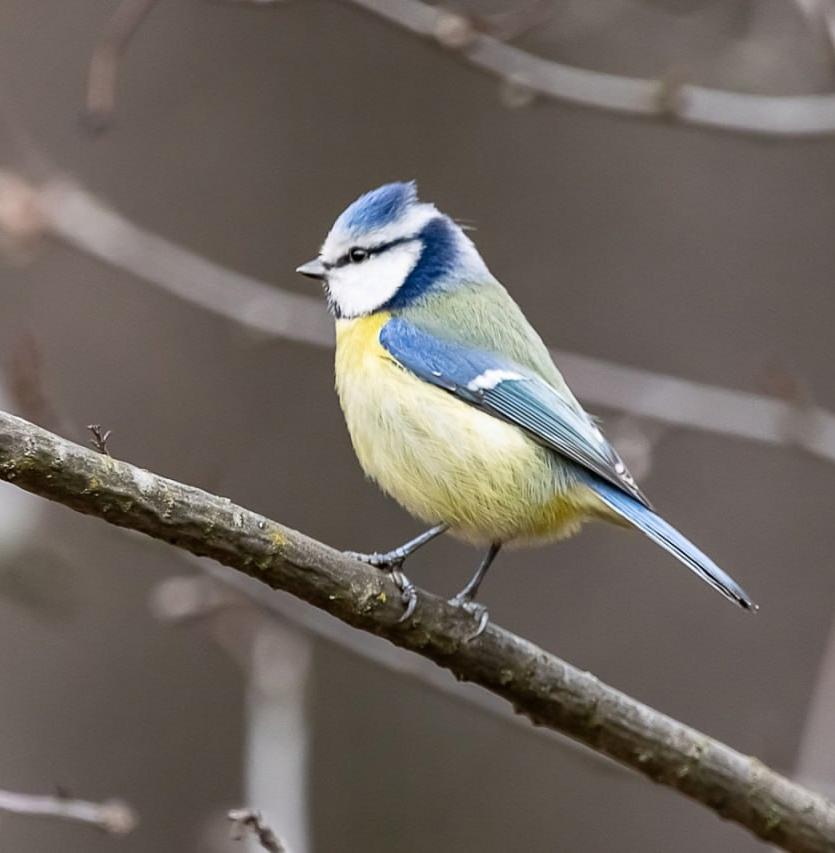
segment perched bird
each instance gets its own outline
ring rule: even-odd
[[[493,277],[470,239],[452,219],[418,199],[415,183],[389,183],[358,198],[336,219],[316,259],[297,268],[299,273],[321,281],[336,324],[336,388],[356,454],[366,474],[413,515],[434,526],[391,552],[351,555],[392,572],[402,592],[406,619],[415,610],[416,590],[400,570],[405,558],[443,532],[487,548],[477,572],[452,602],[466,608],[478,621],[478,634],[487,624],[487,611],[473,600],[496,554],[505,543],[539,543],[573,536],[587,520],[603,520],[639,529],[730,600],[747,609],[756,609],[748,595],[715,563],[655,513],[616,452],[568,388],[541,339],[502,285]]]

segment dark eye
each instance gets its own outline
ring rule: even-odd
[[[360,263],[367,259],[369,255],[368,250],[358,247],[354,247],[349,250],[348,257],[351,263]]]

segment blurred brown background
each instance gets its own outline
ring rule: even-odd
[[[475,242],[549,342],[561,348],[732,389],[760,391],[774,365],[811,388],[818,404],[834,408],[835,137],[793,141],[751,137],[620,116],[543,100],[515,110],[502,101],[497,82],[443,50],[348,4],[312,1],[268,6],[186,0],[159,3],[132,42],[122,67],[116,125],[98,138],[79,127],[86,68],[96,36],[115,5],[105,0],[6,0],[0,7],[0,82],[7,109],[53,161],[133,221],[218,262],[292,291],[311,292],[292,270],[314,253],[335,215],[360,192],[389,180],[417,178],[423,198],[478,225]],[[660,788],[328,647],[293,637],[269,647],[302,663],[275,727],[269,721],[270,692],[251,686],[252,622],[240,611],[172,627],[151,615],[148,599],[159,580],[193,570],[169,550],[35,500],[21,508],[6,488],[9,545],[0,549],[0,787],[46,793],[58,784],[83,797],[123,796],[142,814],[139,830],[119,841],[78,826],[10,817],[0,820],[2,851],[220,851],[237,849],[224,824],[223,811],[256,797],[279,831],[287,802],[299,800],[284,832],[299,851],[753,851],[766,849],[740,829]],[[662,433],[642,482],[657,505],[746,586],[762,606],[758,618],[746,618],[637,535],[595,528],[565,545],[505,555],[483,590],[494,619],[657,708],[824,790],[835,781],[825,686],[835,590],[832,553],[835,467],[797,451],[676,428]],[[114,455],[224,495],[338,547],[369,550],[396,545],[419,528],[361,478],[332,389],[332,354],[325,349],[255,336],[68,248],[47,243],[0,270],[0,355],[7,364],[30,338],[41,355],[43,383],[71,438],[85,442],[88,422],[108,426]],[[792,4],[772,2],[555,2],[552,14],[517,43],[540,54],[589,68],[653,78],[668,73],[733,90],[791,94],[830,90],[835,84],[831,54]],[[421,586],[452,594],[468,576],[477,554],[444,540],[414,558],[409,573]],[[27,174],[31,157],[3,131],[0,165]],[[261,778],[271,767],[296,769],[278,781]],[[602,412],[617,439],[618,412]]]

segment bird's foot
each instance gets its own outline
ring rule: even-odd
[[[368,554],[350,551],[342,552],[347,556],[385,571],[389,573],[393,581],[400,591],[402,600],[404,604],[404,611],[397,623],[407,621],[414,613],[417,603],[417,593],[416,588],[410,580],[400,569],[407,555],[402,553],[402,549],[395,549],[389,552]]]
[[[460,593],[449,600],[449,604],[463,610],[471,616],[475,621],[477,626],[475,632],[468,636],[465,640],[468,642],[475,639],[483,633],[489,621],[489,610],[483,605],[479,604],[463,593]]]

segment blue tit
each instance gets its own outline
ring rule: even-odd
[[[453,601],[474,614],[482,631],[488,612],[473,600],[490,566],[503,544],[541,543],[570,537],[587,521],[602,520],[640,530],[731,601],[748,610],[756,608],[741,586],[654,511],[615,450],[572,394],[541,339],[500,282],[494,278],[464,230],[432,204],[419,202],[415,183],[389,183],[358,198],[336,219],[316,259],[298,268],[299,273],[321,281],[336,324],[336,388],[355,452],[365,473],[414,516],[433,526],[425,533],[391,552],[353,555],[392,572],[403,593],[406,619],[415,608],[415,589],[400,570],[404,559],[444,531],[487,549],[477,572]]]

